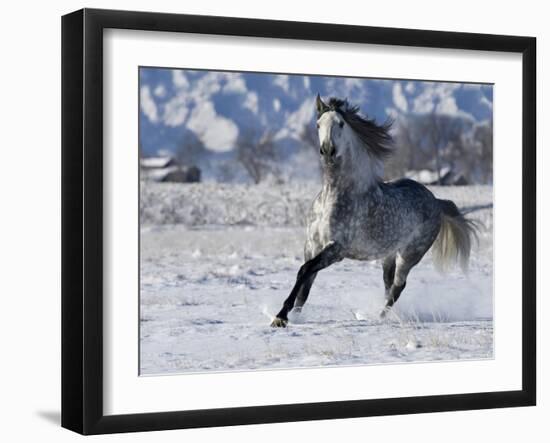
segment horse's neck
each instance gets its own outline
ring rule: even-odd
[[[369,194],[377,192],[379,188],[379,184],[377,180],[365,180],[365,177],[362,177],[357,174],[343,173],[338,173],[332,170],[325,170],[323,176],[323,189],[326,194],[332,194],[336,196],[340,194],[344,194],[348,195],[355,194]]]

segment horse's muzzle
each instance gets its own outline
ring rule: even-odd
[[[320,149],[320,154],[326,157],[334,157],[336,153],[336,149],[333,143],[322,143]]]

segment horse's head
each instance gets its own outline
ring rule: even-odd
[[[317,125],[320,144],[320,152],[323,164],[331,171],[337,171],[348,176],[356,183],[361,182],[366,186],[382,179],[383,173],[383,160],[392,153],[392,138],[389,132],[392,124],[391,119],[380,125],[373,120],[360,115],[358,106],[350,105],[347,100],[331,97],[327,104],[317,95],[316,103],[317,115]]]
[[[317,115],[317,127],[320,144],[320,153],[325,163],[332,164],[342,161],[347,151],[351,148],[352,132],[343,115],[339,110],[324,103],[318,94],[316,101]]]

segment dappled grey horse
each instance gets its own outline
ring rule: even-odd
[[[271,325],[275,327],[286,327],[289,313],[293,308],[300,310],[305,303],[316,276],[319,271],[345,258],[367,261],[381,259],[385,289],[385,305],[381,312],[382,318],[398,299],[405,287],[409,272],[422,258],[433,244],[434,263],[444,269],[457,260],[465,271],[469,258],[472,240],[477,236],[474,222],[467,220],[452,201],[437,199],[424,185],[409,179],[402,179],[392,182],[383,182],[383,160],[392,153],[392,139],[389,133],[391,122],[379,125],[372,120],[360,115],[358,107],[352,106],[345,100],[332,98],[326,103],[317,95],[317,124],[323,168],[323,188],[314,201],[307,219],[307,238],[305,244],[305,262],[299,270],[294,287]]]

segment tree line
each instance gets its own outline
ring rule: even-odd
[[[467,183],[476,184],[491,184],[493,177],[493,128],[492,121],[476,122],[467,117],[432,113],[425,114],[404,114],[396,117],[392,130],[396,152],[387,162],[385,171],[386,179],[393,179],[405,176],[411,171],[429,170],[435,174],[436,182],[442,182],[442,171],[446,170],[462,176]],[[283,181],[284,171],[281,154],[275,137],[276,131],[272,129],[247,128],[241,131],[236,142],[234,155],[230,161],[219,167],[219,181],[232,181],[235,177],[234,169],[237,164],[255,185],[269,178]],[[313,167],[321,168],[318,154],[319,143],[315,122],[312,121],[301,128],[297,143],[298,149],[312,153]],[[183,140],[175,156],[182,164],[199,163],[207,151],[198,138],[194,137]]]

